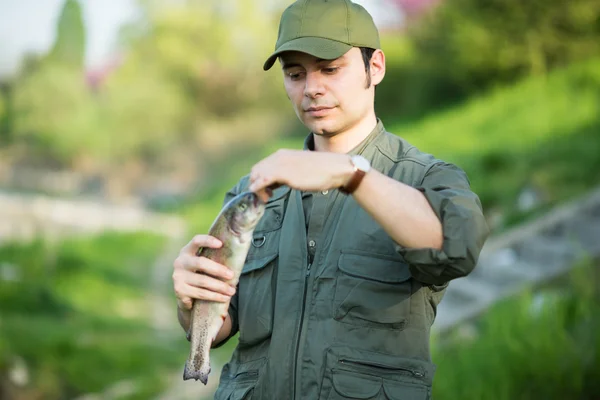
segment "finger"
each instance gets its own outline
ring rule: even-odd
[[[249,177],[249,182],[252,183],[259,177],[259,175],[257,167],[256,166],[252,168]]]
[[[248,190],[257,193],[261,191],[262,191],[268,187],[277,183],[277,179],[273,176],[259,176],[255,181],[251,183]]]
[[[206,289],[215,292],[220,293],[224,295],[231,296],[235,294],[235,288],[229,284],[221,280],[202,274],[188,273],[184,278],[186,284],[193,287]]]
[[[190,297],[188,287],[184,280],[181,276],[181,272],[186,272],[182,271],[173,274],[173,279],[174,283],[173,287],[177,302],[178,308],[185,310],[190,310],[193,305],[193,299]]]
[[[193,237],[191,241],[183,247],[182,251],[183,253],[194,254],[197,252],[200,247],[218,248],[222,246],[222,242],[218,239],[212,236],[204,234],[200,234]]]
[[[211,276],[217,278],[224,280],[228,280],[233,278],[233,273],[230,268],[205,257],[194,257],[193,264],[194,265],[187,269],[196,272],[200,272]]]
[[[254,165],[251,170],[250,173],[249,177],[250,179],[250,183],[254,182],[262,177],[268,169],[264,167],[265,161],[266,160],[261,160],[261,161]]]
[[[184,290],[191,298],[196,299],[226,303],[230,301],[232,297],[215,292],[203,288],[199,288],[191,286],[187,286]]]
[[[272,190],[268,188],[266,188],[256,192],[256,193],[260,200],[264,203],[266,203],[272,195]]]

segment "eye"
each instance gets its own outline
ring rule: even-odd
[[[284,69],[285,76],[291,80],[294,81],[301,79],[304,76],[305,72],[302,68],[295,66],[291,66],[289,67]]]
[[[326,67],[328,68],[323,68],[323,72],[327,74],[333,74],[337,72],[339,68],[337,67]]]
[[[245,203],[240,203],[238,207],[240,211],[244,211],[247,207],[247,204]]]

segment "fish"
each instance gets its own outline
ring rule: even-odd
[[[224,265],[231,269],[234,276],[226,282],[235,287],[238,283],[253,237],[254,230],[265,212],[265,203],[255,192],[242,192],[225,204],[211,225],[208,234],[220,240],[224,244],[219,248],[200,248],[195,255],[205,257]],[[187,336],[191,344],[190,353],[184,367],[183,380],[195,379],[206,385],[211,370],[209,358],[209,353],[213,343],[226,318],[228,311],[227,303],[194,299],[191,315],[190,327]]]

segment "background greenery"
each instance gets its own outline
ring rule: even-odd
[[[32,167],[47,171],[68,171],[84,177],[81,187],[62,196],[94,196],[116,202],[137,198],[153,209],[185,218],[191,234],[205,232],[221,206],[223,195],[256,161],[280,147],[301,148],[305,133],[287,102],[277,69],[263,74],[261,64],[271,49],[284,0],[268,11],[251,0],[233,0],[224,8],[219,1],[140,2],[144,17],[121,31],[121,54],[98,76],[84,67],[86,29],[77,0],[66,0],[58,23],[56,42],[47,54],[28,56],[18,74],[0,83],[0,168]],[[388,74],[377,90],[376,109],[387,128],[422,149],[466,169],[495,233],[539,214],[600,184],[600,2],[589,0],[554,1],[460,0],[442,1],[431,9],[410,16],[403,28],[381,33]],[[169,387],[181,368],[190,348],[182,335],[158,335],[152,326],[150,297],[155,291],[171,296],[170,280],[158,288],[150,281],[150,267],[164,250],[167,238],[142,232],[131,234],[108,232],[98,236],[49,241],[42,238],[30,243],[2,243],[0,250],[0,393],[2,399],[70,399],[126,381],[135,387],[121,398],[148,400]],[[434,361],[439,366],[434,389],[435,398],[488,399],[592,399],[600,393],[598,260],[592,260],[543,290],[532,290],[491,309],[469,330],[463,327],[434,341]],[[534,207],[520,207],[519,197],[526,190],[533,190],[539,198]],[[21,367],[30,376],[27,385],[16,385],[12,374]],[[226,360],[235,340],[214,354],[217,359]]]

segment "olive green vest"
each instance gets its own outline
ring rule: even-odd
[[[373,168],[423,192],[445,227],[443,250],[402,248],[350,197],[335,190],[313,193],[308,230],[303,207],[302,193],[283,186],[275,191],[259,224],[230,309],[233,323],[232,336],[239,331],[239,342],[230,361],[223,369],[215,400],[258,399],[399,399],[424,400],[429,398],[435,367],[430,358],[430,328],[449,279],[468,274],[473,268],[488,231],[477,196],[470,191],[466,177],[460,169],[419,151],[403,140],[386,132],[380,120],[374,132],[355,150],[371,161]],[[245,189],[249,182],[246,176],[228,195],[226,200]]]

